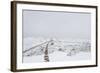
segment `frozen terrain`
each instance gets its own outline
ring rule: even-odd
[[[59,39],[56,39],[52,38],[54,39],[49,39],[37,38],[27,37],[29,38],[24,38],[23,41],[23,63],[27,63],[38,62],[45,62],[45,55],[49,60],[49,62],[65,61],[69,61],[82,60],[87,60],[91,59],[91,44],[89,40],[81,40],[83,39],[79,40],[81,39],[76,40],[68,39],[61,39],[57,40]]]

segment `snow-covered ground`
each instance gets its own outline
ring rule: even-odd
[[[68,61],[87,60],[91,59],[91,47],[90,40],[84,40],[80,39],[76,40],[68,39],[58,39],[60,40],[56,39],[52,39],[52,41],[49,40],[51,39],[37,38],[27,37],[29,38],[23,38],[23,63],[41,62],[45,62],[44,57],[45,54],[44,54],[47,43],[49,43],[48,48],[48,54],[49,62],[55,62],[64,61]]]
[[[71,56],[67,56],[67,54],[63,52],[57,51],[55,52],[54,52],[51,54],[49,54],[49,58],[50,62],[54,62],[58,61],[56,62],[65,61],[72,61],[83,60],[87,60],[91,59],[91,53],[89,52],[79,52],[78,54]],[[40,55],[36,56],[31,56],[27,57],[29,56],[24,57],[24,63],[29,63],[40,62],[44,62],[44,55]]]

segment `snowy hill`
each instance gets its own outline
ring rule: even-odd
[[[56,57],[60,56],[59,57],[60,61],[61,59],[64,60],[61,58],[67,58],[68,60],[68,57],[72,56],[74,57],[70,57],[73,59],[75,56],[78,57],[78,60],[82,54],[83,56],[81,57],[86,56],[82,59],[87,59],[87,56],[89,59],[91,49],[91,45],[89,41],[74,41],[62,40],[52,39],[48,40],[50,39],[46,40],[42,39],[43,40],[39,39],[37,39],[33,40],[32,38],[28,39],[30,38],[24,40],[27,40],[23,42],[25,42],[30,45],[27,46],[24,44],[23,56],[26,61],[24,62],[27,62],[26,58],[27,59],[31,60],[29,59],[34,59],[33,63],[36,59],[37,60],[41,61],[42,60],[43,62],[44,58],[43,60],[44,57],[43,57],[45,54],[46,46],[48,43],[48,49],[47,47],[48,51],[48,56],[51,62],[52,60],[53,62],[53,58],[56,62],[56,60],[58,61],[59,61],[58,58],[56,59]],[[40,59],[37,59],[38,58]]]

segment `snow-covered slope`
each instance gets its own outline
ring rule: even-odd
[[[47,43],[48,45],[48,49],[47,47],[48,51],[48,55],[50,62],[55,61],[62,61],[77,60],[90,59],[91,55],[90,57],[91,53],[91,45],[90,41],[84,41],[80,40],[79,42],[79,40],[77,41],[73,40],[75,41],[68,40],[64,40],[50,39],[46,39],[40,38],[42,39],[38,38],[24,38],[23,45],[23,55],[24,59],[23,57],[23,62],[27,63],[30,62],[44,62],[44,55],[46,54],[44,54],[46,47]]]
[[[49,54],[49,58],[50,62],[54,62],[67,61],[72,61],[83,60],[87,60],[91,59],[91,53],[89,52],[80,52],[75,55],[71,56],[66,56],[68,55],[64,52],[58,51],[56,51],[51,54]],[[39,55],[35,56],[37,55],[33,56],[31,56],[27,57],[29,56],[24,57],[24,63],[29,63],[40,62],[44,62],[44,55],[42,54],[43,55]]]

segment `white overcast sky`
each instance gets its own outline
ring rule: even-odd
[[[26,37],[32,37],[30,36],[37,37],[53,37],[64,38],[83,39],[89,39],[90,41],[91,37],[90,39],[91,33],[91,14],[89,13],[82,13],[66,12],[58,12],[42,11],[35,11],[23,10],[23,36]]]

